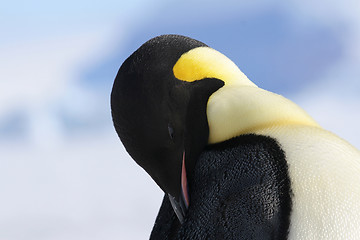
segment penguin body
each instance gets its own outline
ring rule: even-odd
[[[344,140],[323,129],[308,116],[304,111],[288,100],[280,96],[264,90],[255,88],[251,89],[224,86],[221,91],[214,93],[208,104],[208,117],[210,128],[210,141],[220,142],[234,134],[254,134],[270,137],[277,141],[285,155],[291,184],[292,198],[291,223],[289,230],[289,239],[357,239],[360,234],[360,172],[360,152]],[[249,126],[246,120],[242,122],[237,119],[251,119]],[[219,107],[215,105],[232,106],[229,108]],[[241,111],[229,111],[229,109],[241,109]],[[217,112],[213,117],[211,112]]]
[[[123,63],[116,78],[111,97],[112,113],[115,129],[130,155],[147,171],[166,194],[150,239],[357,239],[360,232],[360,152],[345,141],[323,129],[299,107],[286,98],[259,88],[246,77],[233,62],[217,51],[196,40],[176,35],[164,35],[148,41]]]

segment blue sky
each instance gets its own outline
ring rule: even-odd
[[[0,239],[143,239],[148,236],[159,206],[162,193],[147,175],[126,154],[112,127],[109,108],[109,96],[113,80],[121,63],[146,40],[159,34],[172,33],[187,35],[202,41],[231,58],[250,79],[263,88],[285,95],[307,110],[321,125],[360,147],[360,112],[360,68],[360,22],[358,1],[272,1],[254,1],[243,3],[236,1],[138,1],[9,1],[2,3],[0,10],[0,30],[3,34],[0,39],[0,132],[0,189],[4,196],[0,201]]]

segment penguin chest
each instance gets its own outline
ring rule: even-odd
[[[301,126],[282,126],[280,127],[273,127],[257,131],[256,134],[269,136],[277,140],[284,152],[288,166],[289,176],[291,183],[293,208],[291,214],[289,235],[289,239],[358,239],[360,235],[360,152],[345,141],[330,133],[320,128]]]

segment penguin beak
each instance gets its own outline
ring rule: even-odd
[[[183,151],[182,167],[181,174],[181,191],[179,195],[179,199],[177,199],[171,195],[169,193],[168,196],[175,213],[177,216],[181,224],[183,224],[185,216],[186,213],[189,206],[189,199],[188,188],[186,172],[185,161],[185,151]]]

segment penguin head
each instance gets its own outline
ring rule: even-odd
[[[252,84],[231,61],[223,55],[207,46],[203,43],[187,37],[176,35],[164,35],[152,39],[145,43],[128,58],[124,62],[119,70],[114,83],[111,95],[111,104],[113,123],[118,134],[127,151],[136,162],[147,171],[164,192],[168,194],[180,221],[189,203],[189,197],[187,193],[187,179],[192,179],[192,171],[201,152],[208,143],[209,129],[206,112],[208,100],[213,93],[226,84],[232,84],[233,79],[238,79],[241,84]]]

